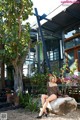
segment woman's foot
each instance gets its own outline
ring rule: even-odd
[[[40,116],[35,117],[38,119],[40,119],[42,118],[42,115]]]
[[[47,113],[43,114],[45,115],[46,118],[48,114]]]
[[[44,113],[44,116],[47,117],[48,113],[47,112],[47,108]]]

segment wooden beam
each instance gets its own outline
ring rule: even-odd
[[[76,45],[78,46],[75,46],[71,48],[66,49],[65,52],[70,51],[73,49],[80,48],[80,45]]]
[[[74,35],[70,37],[65,39],[64,42],[68,42],[75,38],[80,37],[80,33],[76,33],[78,34],[74,34]]]

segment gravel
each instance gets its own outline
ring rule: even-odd
[[[7,110],[3,109],[5,110],[1,109],[3,110],[0,109],[0,116],[1,114],[2,113],[7,113],[7,119],[8,120],[37,120],[36,117],[37,115],[38,117],[38,113],[36,112],[31,112],[27,111],[24,109],[19,108],[14,110],[13,109],[11,110]],[[78,110],[71,112],[66,115],[62,116],[59,115],[49,114],[48,117],[42,117],[41,120],[80,120],[80,109],[76,109]],[[0,119],[1,120],[6,120],[6,119]]]

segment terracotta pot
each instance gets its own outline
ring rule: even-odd
[[[5,94],[7,95],[7,102],[10,103],[11,94],[9,93]]]
[[[17,96],[16,95],[14,103],[16,107],[17,106],[19,105],[19,97]]]

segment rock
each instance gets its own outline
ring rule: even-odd
[[[54,101],[50,102],[47,107],[49,111],[49,112],[60,115],[63,115],[73,111],[76,110],[77,107],[77,103],[75,99],[71,97],[66,97],[64,98],[58,98]]]

